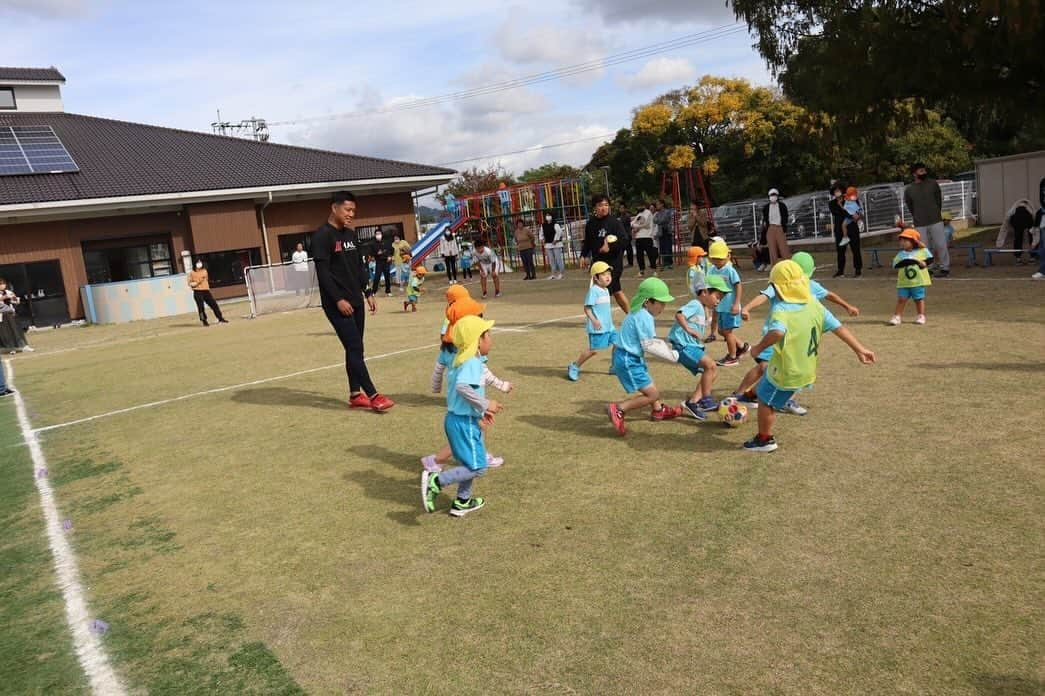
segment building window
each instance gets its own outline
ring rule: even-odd
[[[16,107],[15,97],[13,88],[9,87],[0,87],[0,109],[14,110]]]
[[[171,275],[174,270],[172,261],[173,257],[169,235],[126,239],[87,241],[83,242],[83,253],[89,284],[116,282]]]
[[[240,250],[215,252],[196,255],[194,261],[203,261],[204,265],[208,272],[209,284],[214,288],[240,284],[245,284],[245,269],[249,266],[261,265],[261,252],[260,247]]]

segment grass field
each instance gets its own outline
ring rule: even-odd
[[[510,281],[487,315],[499,322],[489,365],[517,386],[488,438],[488,448],[508,461],[475,484],[489,505],[463,520],[421,511],[418,457],[440,447],[443,400],[427,393],[442,305],[437,282],[414,316],[385,300],[367,327],[367,346],[376,383],[400,405],[386,415],[347,411],[340,347],[319,310],[283,314],[203,329],[191,317],[33,334],[37,352],[12,359],[16,382],[41,438],[62,518],[66,518],[93,614],[111,625],[103,642],[128,689],[138,693],[554,693],[1041,694],[1045,688],[1045,470],[1040,439],[1045,378],[1045,284],[1034,284],[1023,269],[964,270],[930,288],[928,326],[886,327],[894,299],[894,274],[883,269],[860,280],[819,278],[864,311],[846,322],[880,360],[864,368],[839,340],[825,338],[817,389],[801,398],[810,415],[778,419],[779,452],[764,456],[740,451],[754,424],[734,430],[688,420],[657,424],[633,416],[627,439],[615,435],[603,407],[622,392],[601,356],[575,385],[565,380],[565,367],[585,343],[580,314],[585,283],[576,271],[562,283]],[[86,692],[54,581],[30,462],[9,399],[0,403],[0,617],[0,693]],[[679,367],[655,363],[653,377],[674,403],[690,391],[693,380]],[[721,369],[716,394],[733,389],[746,367]],[[757,339],[761,313],[739,333]],[[748,272],[747,297],[766,279]],[[679,295],[682,271],[667,279]]]

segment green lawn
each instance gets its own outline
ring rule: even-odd
[[[386,415],[346,411],[340,348],[320,311],[308,310],[202,329],[186,318],[33,334],[38,353],[16,357],[17,379],[35,427],[51,426],[123,408],[314,368],[333,367],[62,427],[41,434],[62,515],[74,521],[73,539],[93,613],[112,626],[103,641],[128,687],[148,693],[553,693],[1040,694],[1045,687],[1045,496],[1040,437],[1045,371],[1045,305],[1027,270],[1003,268],[961,270],[929,290],[928,326],[885,327],[895,297],[893,273],[873,270],[863,280],[819,278],[864,311],[847,323],[880,360],[864,368],[839,340],[825,339],[817,388],[801,398],[810,415],[778,418],[779,452],[761,456],[739,450],[754,425],[732,430],[688,420],[662,424],[631,417],[627,439],[614,434],[603,407],[622,393],[599,356],[575,385],[565,380],[565,366],[586,343],[579,312],[585,284],[577,271],[564,283],[510,281],[486,314],[507,331],[497,331],[489,366],[517,386],[488,438],[489,449],[508,461],[475,484],[489,505],[464,519],[421,512],[418,457],[441,446],[443,403],[427,389],[442,308],[438,281],[413,316],[386,301],[367,329],[370,356],[419,348],[370,362],[377,385],[400,404]],[[0,674],[19,694],[83,689],[50,570],[29,462],[14,433],[12,404],[2,403],[0,503],[7,533],[0,548],[6,644]],[[693,379],[678,366],[655,364],[655,381],[675,403],[691,390]],[[732,390],[745,368],[722,368],[716,394]],[[762,314],[739,331],[744,339],[757,339]],[[749,298],[766,279],[747,272]],[[681,270],[667,280],[676,293],[683,289]]]

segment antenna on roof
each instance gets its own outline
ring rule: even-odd
[[[221,120],[220,110],[217,110],[217,121],[211,123],[212,130],[215,134],[232,137],[248,137],[258,142],[268,142],[270,137],[268,126],[265,119],[255,117],[235,123]]]

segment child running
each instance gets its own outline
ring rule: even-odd
[[[426,271],[424,265],[419,265],[412,273],[409,280],[406,300],[403,304],[404,312],[409,311],[416,312],[419,296],[425,292],[423,285],[425,279]]]
[[[599,351],[611,347],[617,335],[613,322],[611,298],[608,288],[612,282],[612,269],[607,262],[597,261],[590,266],[591,284],[585,299],[584,312],[587,318],[588,349],[581,352],[577,360],[568,366],[567,375],[571,381],[578,381],[581,366]]]
[[[874,353],[867,349],[822,305],[813,299],[809,287],[809,281],[798,264],[791,260],[781,260],[773,268],[769,276],[778,300],[772,307],[767,332],[751,352],[756,357],[767,348],[773,348],[767,370],[758,383],[756,391],[759,403],[758,414],[758,434],[743,445],[744,449],[755,452],[771,452],[779,448],[773,434],[777,409],[783,408],[799,390],[807,388],[815,382],[820,342],[825,332],[833,332],[854,351],[862,364],[873,364],[876,359]]]
[[[933,257],[920,239],[920,233],[914,229],[905,229],[898,236],[901,251],[894,257],[892,267],[898,269],[897,282],[897,301],[894,314],[887,324],[894,326],[901,325],[902,315],[908,300],[914,300],[917,314],[915,324],[922,325],[926,324],[925,307],[926,288],[932,283],[928,267]]]
[[[730,290],[724,279],[716,275],[707,277],[694,291],[695,298],[681,307],[675,315],[675,322],[668,335],[668,341],[678,354],[678,362],[700,378],[698,385],[688,400],[682,403],[682,409],[701,422],[707,419],[705,413],[717,409],[719,404],[712,396],[712,387],[717,375],[716,362],[706,354],[702,340],[706,326],[706,310],[714,312],[721,300]]]
[[[727,354],[716,363],[720,366],[735,366],[739,364],[739,358],[750,350],[750,345],[746,342],[741,345],[735,334],[742,324],[741,313],[742,285],[740,276],[730,260],[730,249],[725,241],[716,241],[710,245],[708,254],[712,265],[708,272],[709,276],[716,275],[722,277],[730,288],[730,292],[723,298],[716,311],[717,325],[720,334],[726,342]]]
[[[665,283],[660,278],[646,278],[640,285],[630,304],[631,311],[622,323],[615,345],[612,364],[614,372],[627,393],[640,393],[621,402],[608,404],[607,409],[612,424],[620,435],[626,436],[625,413],[651,404],[651,420],[662,421],[677,418],[682,412],[682,408],[665,406],[660,400],[659,392],[648,370],[644,354],[648,352],[671,362],[678,362],[678,356],[662,341],[656,337],[655,317],[663,311],[667,303],[674,301]]]
[[[492,422],[494,415],[502,410],[501,403],[485,397],[485,386],[482,379],[483,365],[482,357],[488,356],[493,344],[490,331],[495,322],[470,315],[459,320],[453,329],[453,340],[457,352],[448,376],[447,413],[444,419],[444,428],[454,456],[460,465],[450,470],[438,473],[423,471],[421,477],[421,491],[424,510],[429,513],[434,512],[438,495],[446,487],[457,483],[457,494],[448,513],[456,517],[462,517],[483,507],[485,503],[483,497],[472,497],[473,480],[485,472],[487,465],[483,431],[479,424],[483,421]]]
[[[480,238],[476,243],[476,250],[475,259],[479,265],[479,273],[482,292],[482,298],[487,298],[487,277],[492,275],[496,298],[501,296],[499,273],[501,262],[499,258],[492,248],[488,246],[484,240]]]
[[[815,259],[807,252],[798,252],[790,259],[800,266],[805,277],[809,279],[809,286],[812,297],[818,301],[828,300],[840,306],[852,317],[859,316],[859,309],[811,278],[815,270]],[[733,396],[746,405],[757,408],[758,402],[754,388],[764,373],[773,350],[771,346],[755,356],[756,365],[749,370],[745,375]],[[773,286],[769,285],[747,304],[742,310],[742,315],[745,320],[749,320],[751,311],[768,301],[774,303],[778,301],[778,297]],[[808,410],[798,404],[796,399],[792,398],[779,411],[801,416],[807,414]],[[770,316],[768,314],[763,326],[763,335],[769,331]]]

